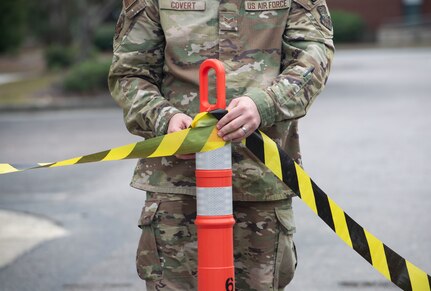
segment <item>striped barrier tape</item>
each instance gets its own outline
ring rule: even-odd
[[[42,168],[50,168],[105,161],[114,161],[128,159],[161,157],[166,156],[171,156],[177,154],[187,154],[214,150],[223,146],[227,143],[217,136],[217,132],[215,126],[216,119],[209,114],[199,113],[194,120],[191,128],[138,142],[92,154],[50,163],[38,163],[30,165],[0,163],[0,175],[10,173]]]
[[[267,136],[261,132],[255,132],[244,141],[246,147],[256,155],[273,173],[296,193],[314,213],[318,215],[338,236],[342,240],[351,248],[359,254],[387,279],[403,290],[407,291],[431,291],[431,277],[425,272],[402,257],[390,248],[355,221],[337,204],[315,184],[303,169],[291,159],[287,155],[278,145]]]
[[[405,291],[431,291],[431,276],[399,255],[355,221],[338,205],[314,183],[302,168],[289,157],[278,145],[262,132],[256,131],[242,142],[245,146],[281,180],[297,194],[313,212],[317,214],[346,244],[360,255],[387,279]],[[226,144],[223,140],[218,137],[215,125],[217,121],[224,113],[215,112],[214,116],[206,113],[198,114],[192,124],[192,128],[139,142],[88,155],[51,163],[40,163],[29,165],[0,164],[0,174],[4,174],[40,168],[48,168],[103,161],[110,161],[128,159],[158,157],[208,151],[220,148]]]

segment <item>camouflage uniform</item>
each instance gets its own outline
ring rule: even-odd
[[[190,195],[157,193],[147,192],[147,199],[138,224],[143,229],[137,253],[137,268],[139,276],[147,282],[147,290],[196,290],[197,253],[196,230],[194,223],[196,215],[196,204],[195,197]],[[234,201],[234,217],[236,222],[234,226],[234,250],[236,290],[241,291],[282,290],[293,278],[297,260],[295,247],[293,243],[292,235],[295,230],[291,203],[291,199],[284,199],[264,203],[255,201]]]
[[[332,23],[325,0],[195,0],[123,0],[123,9],[118,22],[114,42],[114,55],[109,78],[109,84],[113,97],[123,109],[126,126],[132,133],[147,138],[165,134],[171,117],[180,111],[194,118],[199,109],[199,95],[198,72],[200,64],[207,58],[217,58],[225,64],[226,73],[227,103],[235,97],[248,96],[255,102],[261,117],[260,128],[284,148],[289,155],[300,163],[297,119],[305,115],[309,107],[324,87],[327,80],[334,50],[332,39]],[[233,188],[235,201],[260,202],[262,206],[269,201],[289,200],[293,193],[247,150],[240,144],[235,144],[233,154]],[[195,195],[194,160],[177,160],[174,156],[139,161],[132,180],[132,186],[147,191],[191,195]],[[215,87],[210,86],[209,95],[214,97]]]

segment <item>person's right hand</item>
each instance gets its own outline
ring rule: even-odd
[[[171,117],[168,127],[168,134],[186,129],[190,126],[192,122],[192,118],[189,116],[185,114],[181,113],[177,113]],[[189,154],[185,155],[176,155],[177,158],[185,160],[195,159],[195,154]]]

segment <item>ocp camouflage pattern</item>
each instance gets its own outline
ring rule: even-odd
[[[147,192],[147,199],[138,223],[142,230],[140,241],[138,247],[136,259],[136,263],[138,274],[141,279],[147,280],[147,283],[154,284],[154,288],[150,288],[147,290],[158,290],[164,287],[168,290],[193,290],[197,275],[197,253],[196,230],[194,222],[196,215],[196,202],[194,198],[188,195],[168,194],[162,194]]]
[[[297,162],[302,162],[299,147],[297,119],[305,115],[309,107],[326,84],[334,52],[332,27],[326,14],[322,16],[322,5],[328,12],[325,0],[267,0],[268,5],[245,5],[246,1],[234,0],[221,1],[213,0],[203,0],[196,6],[186,4],[172,6],[172,0],[143,0],[125,1],[114,41],[114,55],[109,77],[109,86],[114,99],[123,108],[126,127],[134,134],[147,138],[165,134],[171,117],[177,113],[182,112],[193,117],[199,112],[199,93],[198,72],[200,64],[208,58],[217,58],[225,64],[226,74],[227,102],[238,96],[249,96],[256,103],[262,120],[260,128],[278,143]],[[254,201],[283,199],[294,194],[248,151],[241,144],[234,145],[233,164],[234,200]],[[173,157],[139,160],[131,185],[143,190],[169,193],[195,194],[194,161],[179,160]],[[215,97],[215,87],[210,81],[209,96]],[[264,7],[260,10],[247,9],[254,7]]]
[[[190,195],[171,194],[147,192],[147,199],[138,223],[142,230],[136,260],[138,273],[141,278],[147,281],[147,290],[196,290],[197,276],[197,234],[194,222],[196,215],[196,200]],[[295,271],[297,259],[292,236],[295,230],[292,207],[292,198],[282,200],[261,202],[235,201],[233,214],[236,222],[234,226],[234,253],[236,290],[241,291],[282,290],[292,279]]]

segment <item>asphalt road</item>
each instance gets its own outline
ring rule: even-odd
[[[431,227],[431,182],[428,177],[431,170],[431,115],[431,85],[428,68],[431,64],[431,49],[390,50],[339,51],[327,89],[318,99],[300,125],[305,169],[317,183],[356,220],[392,248],[426,271],[431,272]],[[0,269],[0,290],[145,290],[143,282],[137,278],[134,265],[135,250],[139,232],[136,224],[144,198],[144,193],[130,188],[128,184],[135,161],[121,161],[33,171],[0,176],[0,208],[30,215],[36,219],[46,220],[65,230],[65,235],[38,243]],[[115,109],[25,113],[1,113],[0,118],[0,161],[19,163],[53,161],[98,151],[139,140],[127,133],[122,123],[121,112]],[[293,282],[286,290],[397,290],[348,247],[298,199],[295,203],[297,231],[296,240],[299,258],[298,270]],[[0,220],[0,231],[6,226]],[[2,248],[0,255],[9,251]]]
[[[135,246],[139,235],[139,230],[136,225],[144,199],[144,193],[133,189],[128,186],[135,161],[122,161],[34,171],[8,175],[0,177],[0,208],[33,214],[37,217],[48,218],[69,232],[66,236],[40,244],[36,248],[17,258],[15,262],[0,270],[0,290],[142,290],[142,284],[135,274],[134,259]],[[121,114],[118,110],[80,110],[38,113],[2,114],[0,118],[0,129],[2,137],[0,141],[1,157],[2,161],[31,162],[52,161],[81,155],[128,143],[137,140],[126,132],[122,123]]]

